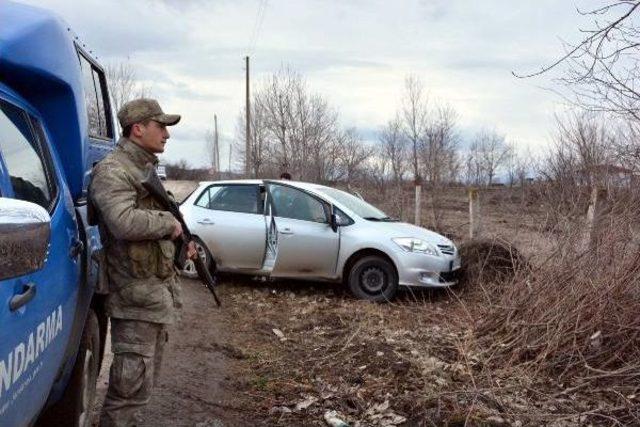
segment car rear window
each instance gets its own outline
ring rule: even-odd
[[[200,196],[194,205],[201,207],[214,210],[228,211],[259,214],[262,206],[259,202],[259,190],[257,185],[215,185],[207,188]]]

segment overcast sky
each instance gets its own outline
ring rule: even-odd
[[[343,126],[355,126],[367,140],[375,141],[377,131],[392,118],[401,101],[405,76],[411,73],[420,77],[433,100],[451,105],[459,114],[460,135],[467,140],[480,128],[494,128],[507,136],[507,140],[538,152],[548,145],[555,126],[553,115],[564,110],[560,98],[544,88],[552,87],[551,75],[528,79],[516,79],[510,72],[530,72],[553,61],[564,52],[562,42],[579,40],[578,28],[588,26],[588,20],[576,13],[576,6],[585,9],[603,2],[562,0],[418,0],[396,1],[378,0],[83,0],[26,0],[31,4],[47,7],[61,15],[102,63],[129,61],[167,113],[181,113],[184,119],[174,129],[165,156],[170,161],[185,159],[195,167],[208,163],[203,135],[212,125],[214,112],[218,115],[223,169],[228,165],[228,145],[234,138],[238,114],[244,104],[244,56],[251,55],[252,87],[285,64],[303,74],[311,91],[320,93],[339,109]]]

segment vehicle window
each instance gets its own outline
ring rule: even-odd
[[[317,190],[329,196],[345,206],[359,216],[363,218],[372,218],[385,219],[389,217],[384,212],[361,199],[343,191],[334,188],[326,187],[321,187]]]
[[[258,202],[259,198],[258,186],[254,185],[223,185],[219,186],[212,186],[205,190],[196,202],[197,206],[215,210],[229,211],[256,214],[261,213],[261,206]]]
[[[106,95],[106,87],[104,73],[96,67],[83,55],[79,54],[83,80],[83,85],[85,93],[85,102],[87,110],[88,122],[88,132],[90,136],[98,138],[112,138],[112,132],[108,99]]]
[[[0,150],[4,159],[5,165],[8,171],[15,198],[38,204],[46,209],[50,210],[55,199],[55,193],[54,181],[50,173],[51,169],[45,166],[49,161],[48,153],[44,151],[43,142],[44,133],[40,135],[34,135],[32,124],[27,114],[22,110],[5,102],[0,101]],[[39,123],[35,122],[40,131]]]
[[[275,214],[278,217],[289,218],[322,223],[327,222],[327,217],[323,203],[319,200],[302,191],[292,187],[276,185],[270,185],[270,192],[273,199]]]

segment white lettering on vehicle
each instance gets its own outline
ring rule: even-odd
[[[9,391],[11,387],[19,381],[21,377],[46,349],[62,330],[62,307],[58,306],[49,316],[38,325],[35,331],[35,337],[33,330],[24,341],[17,344],[14,349],[7,354],[4,358],[0,359],[0,397]]]

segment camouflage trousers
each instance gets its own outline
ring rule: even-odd
[[[158,380],[165,343],[168,338],[167,325],[136,320],[117,319],[111,318],[111,333],[112,351],[114,356],[110,371],[108,391],[104,402],[100,419],[100,427],[127,427],[137,425],[136,413],[149,402],[153,386]]]

